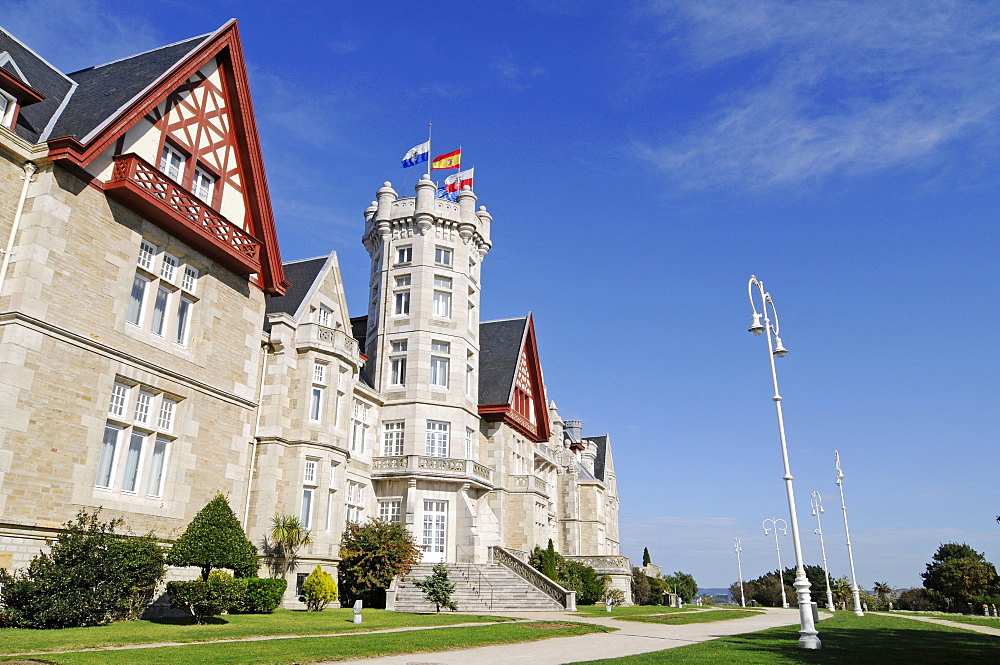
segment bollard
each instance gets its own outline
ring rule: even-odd
[[[362,616],[361,612],[363,603],[360,599],[355,602],[353,609],[354,614],[353,619],[354,624],[362,624]]]

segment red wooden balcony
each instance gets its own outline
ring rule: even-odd
[[[232,223],[197,197],[168,178],[163,173],[135,154],[115,156],[112,177],[104,186],[106,192],[159,226],[230,269],[240,274],[260,273],[261,269],[260,256],[261,242]]]

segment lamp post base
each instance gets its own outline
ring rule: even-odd
[[[856,585],[852,590],[853,599],[854,605],[854,614],[860,617],[864,616],[860,599],[860,590]]]
[[[798,568],[794,585],[797,593],[798,608],[800,616],[799,647],[806,649],[820,649],[822,645],[818,635],[813,615],[813,608],[809,591],[810,584],[802,568]]]

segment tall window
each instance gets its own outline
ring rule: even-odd
[[[467,325],[470,330],[475,330],[477,326],[477,319],[475,303],[471,299],[468,301],[467,318]]]
[[[199,270],[184,263],[180,258],[161,250],[148,241],[142,239],[137,260],[137,269],[133,279],[125,320],[131,325],[148,331],[156,337],[170,339],[178,346],[187,346],[193,309],[197,299],[196,291],[199,277]]]
[[[448,266],[452,265],[452,250],[442,247],[435,247],[435,263]]]
[[[450,423],[446,422],[428,420],[427,424],[425,448],[425,453],[427,456],[448,457],[448,451],[450,427]]]
[[[445,318],[451,318],[452,300],[452,295],[451,290],[453,281],[449,278],[440,276],[434,276],[433,309],[433,315]]]
[[[408,343],[405,339],[391,342],[390,369],[390,384],[394,386],[404,386],[406,383],[406,354]]]
[[[108,420],[105,426],[95,481],[95,488],[111,491],[118,489],[124,494],[143,495],[154,498],[162,497],[167,458],[171,442],[176,401],[151,388],[143,386],[131,386],[118,380],[113,384],[108,407]]]
[[[313,363],[312,384],[310,391],[310,397],[309,420],[313,422],[321,422],[322,418],[322,408],[325,392],[327,365],[323,363]]]
[[[300,523],[303,528],[308,529],[312,528],[313,501],[314,499],[314,488],[303,488],[302,493],[302,498],[300,514]]]
[[[474,395],[474,371],[472,365],[467,365],[466,370],[466,382],[465,380],[466,395],[469,399],[473,399]]]
[[[379,500],[379,518],[390,523],[399,523],[401,520],[401,499]]]
[[[465,445],[465,455],[466,459],[473,459],[474,430],[470,428],[466,428]]]
[[[443,387],[447,388],[449,384],[450,359],[446,355],[450,353],[450,344],[443,342],[432,341],[432,354],[442,354],[440,355],[432,355],[431,360],[431,375],[430,384],[433,386]]]
[[[303,528],[309,529],[312,528],[312,523],[314,510],[316,487],[318,484],[318,468],[320,460],[312,458],[306,458],[303,470],[303,484],[302,499],[300,511],[300,522]]]
[[[403,455],[404,447],[404,421],[394,421],[390,422],[385,422],[383,426],[383,437],[382,456],[399,456]]]
[[[401,264],[410,263],[412,260],[412,246],[408,246],[406,247],[401,247],[397,248],[396,259],[396,264]]]
[[[328,307],[320,306],[317,313],[317,323],[322,326],[326,327],[330,327],[330,322],[332,311]]]
[[[183,178],[184,166],[186,159],[180,152],[169,145],[164,145],[161,155],[160,166],[160,171],[179,184]]]
[[[347,522],[360,523],[362,520],[362,516],[364,508],[364,503],[365,485],[354,481],[348,480],[347,485],[346,507],[347,507]]]
[[[409,275],[395,277],[396,292],[394,290],[394,315],[408,315],[410,312],[410,294],[411,276]]]
[[[352,422],[351,451],[361,453],[365,453],[365,441],[367,433],[369,413],[369,406],[361,401],[355,400],[354,405]]]
[[[194,171],[192,186],[192,193],[206,203],[211,204],[216,178],[206,170],[199,165]]]

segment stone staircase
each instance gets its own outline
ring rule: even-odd
[[[449,579],[456,587],[452,597],[460,612],[467,613],[494,611],[563,611],[563,606],[544,592],[506,568],[495,564],[462,564],[448,563]],[[423,592],[413,583],[414,579],[424,580],[431,575],[433,564],[419,564],[412,569],[409,574],[398,581],[395,605],[395,610],[403,612],[434,612],[435,606],[425,600]]]

